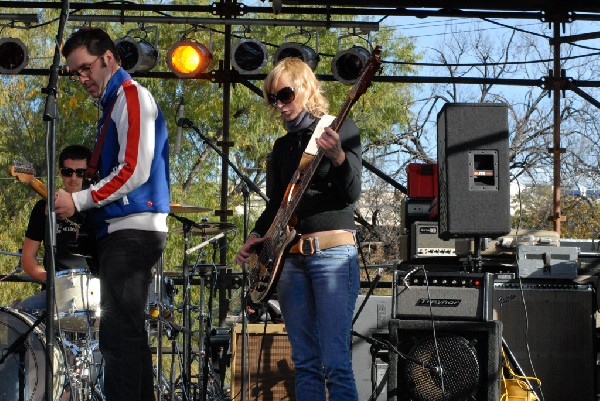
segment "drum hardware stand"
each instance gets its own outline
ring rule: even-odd
[[[187,253],[192,228],[195,227],[202,230],[203,228],[191,220],[169,212],[169,216],[173,217],[182,223],[183,223],[184,247],[183,272],[183,289],[184,293],[183,298],[183,326],[186,327],[191,328],[191,312],[190,308],[191,296],[191,289],[190,274]],[[183,359],[182,380],[189,388],[191,375],[191,337],[188,330],[187,334],[184,331],[183,342]]]
[[[204,332],[200,329],[200,345],[202,361],[202,388],[202,401],[208,401],[209,373],[211,369],[211,346],[212,324],[212,316],[213,298],[216,287],[217,277],[218,271],[214,268],[211,272],[211,277],[207,309],[207,317]],[[216,257],[216,252],[218,248],[218,244],[213,241],[213,266],[216,266],[214,262]],[[204,310],[204,297],[202,297],[201,302],[202,307],[201,310]],[[201,320],[204,321],[204,314],[201,314]],[[217,385],[221,386],[221,379]]]
[[[155,265],[155,289],[157,296],[157,309],[159,317],[163,317],[164,306],[163,301],[163,281],[164,259],[164,252]],[[163,322],[159,321],[157,324],[157,369],[156,373],[158,386],[156,396],[156,401],[163,401],[162,393],[160,390],[160,386],[162,375],[162,346]]]
[[[244,197],[244,239],[247,239],[248,223],[248,214],[250,190],[252,190],[268,202],[269,198],[263,194],[259,187],[239,170],[225,154],[206,137],[198,128],[194,126],[193,122],[185,118],[180,118],[177,122],[178,127],[189,128],[195,131],[198,136],[202,139],[204,143],[210,146],[235,172],[241,180],[240,186]],[[245,295],[247,279],[247,267],[245,263],[242,267],[243,272],[242,279],[242,357],[242,364],[241,401],[245,401],[246,397],[245,391],[246,389],[245,377],[246,367],[246,334],[247,324],[245,314]]]
[[[159,324],[163,324],[166,328],[166,335],[171,341],[171,361],[170,384],[169,392],[171,401],[176,400],[175,396],[176,386],[175,374],[176,370],[176,356],[180,354],[177,348],[177,337],[179,333],[183,333],[184,335],[191,336],[191,330],[187,328],[180,326],[175,323],[170,321],[159,315],[158,317],[151,316],[147,316],[147,319],[155,321]],[[189,390],[188,383],[184,380],[182,380],[182,389],[185,396],[184,399],[188,400],[190,399],[187,395]],[[159,375],[158,379],[160,384],[161,377]]]

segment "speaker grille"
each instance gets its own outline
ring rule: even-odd
[[[438,338],[430,337],[415,345],[408,355],[412,358],[422,362],[425,366],[410,361],[406,363],[404,371],[405,379],[411,394],[418,401],[429,401],[466,400],[475,394],[479,386],[480,368],[475,349],[464,337],[453,335],[446,335]],[[441,370],[432,369],[441,365]]]
[[[268,324],[266,333],[263,337],[264,324],[247,324],[247,332],[246,367],[248,372],[246,376],[246,399],[266,401],[295,400],[295,384],[293,363],[291,357],[291,351],[284,324]],[[232,340],[232,357],[233,375],[231,387],[232,399],[241,399],[242,357],[242,347],[241,326],[237,325]]]
[[[409,357],[404,359],[394,352],[390,354],[390,373],[388,377],[388,401],[410,400],[415,401],[460,401],[464,400],[475,401],[487,401],[498,400],[500,384],[499,377],[502,324],[498,322],[435,321],[437,344],[439,352],[439,364],[431,321],[419,320],[404,320],[390,319],[390,340],[397,350]],[[415,358],[421,365],[408,361]],[[441,371],[434,368],[441,365]]]
[[[494,284],[493,309],[494,318],[501,319],[504,328],[503,336],[512,353],[527,376],[534,376],[534,370],[541,382],[541,390],[544,401],[563,401],[567,400],[588,401],[596,400],[595,387],[595,375],[596,365],[594,341],[594,291],[590,286],[579,284],[559,284],[553,285],[551,280],[543,282],[522,280],[522,292],[517,281],[498,281]]]

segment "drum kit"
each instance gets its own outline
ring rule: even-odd
[[[102,382],[102,358],[97,337],[100,312],[100,287],[99,280],[93,277],[83,268],[58,272],[55,279],[56,297],[56,312],[55,316],[56,338],[52,343],[53,367],[53,394],[49,401],[103,401]],[[47,343],[45,325],[45,310],[24,310],[7,307],[0,307],[0,349],[4,350],[0,363],[0,400],[47,401],[44,396],[46,379],[45,375]]]
[[[0,360],[0,400],[29,401],[105,401],[103,390],[103,362],[98,339],[100,316],[100,281],[86,269],[72,269],[58,272],[55,276],[55,312],[54,317],[56,337],[53,343],[53,398],[45,399],[46,336],[44,311],[23,310],[10,307],[0,307],[0,349],[4,350]],[[164,262],[163,258],[155,265],[146,303],[147,328],[150,346],[157,351],[154,365],[156,401],[194,400],[197,393],[204,393],[204,400],[220,401],[226,398],[210,364],[203,364],[202,360],[208,353],[204,348],[204,330],[209,330],[204,303],[204,276],[219,268],[213,263],[211,269],[201,269],[201,274],[187,262],[188,240],[193,236],[200,236],[206,242],[217,242],[206,238],[225,234],[235,228],[229,223],[192,222],[177,213],[203,213],[212,209],[192,205],[171,204],[171,216],[182,222],[184,226],[171,231],[184,236],[184,259],[181,273],[163,272]],[[163,336],[165,335],[171,342],[171,370],[169,379],[162,370]],[[190,305],[192,276],[200,276],[200,307]],[[197,378],[208,377],[209,381],[193,384],[191,367],[192,359],[201,362]],[[176,281],[183,284],[183,305],[175,306]],[[196,331],[191,329],[195,321],[190,314],[199,311],[199,327]],[[175,323],[176,312],[183,312],[182,325]],[[183,335],[183,353],[178,347],[178,333]],[[191,342],[198,339],[199,347],[192,349]],[[207,376],[203,369],[210,370]],[[177,378],[175,372],[181,372]]]

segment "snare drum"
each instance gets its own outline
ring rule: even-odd
[[[46,344],[45,333],[45,325],[41,322],[26,338],[21,352],[17,351],[8,356],[4,363],[0,365],[0,400],[19,400],[20,387],[24,392],[23,401],[45,401],[45,368],[46,364],[45,353]],[[6,350],[13,344],[15,340],[32,327],[35,322],[36,318],[22,311],[6,307],[0,307],[0,349]],[[65,382],[66,372],[61,346],[58,341],[54,341],[53,352],[54,373],[53,394],[52,401],[58,401],[63,391],[63,386]],[[19,372],[23,372],[25,376],[20,378]]]
[[[92,331],[97,331],[99,328],[100,312],[100,280],[92,276],[89,271],[81,268],[63,271],[57,273],[55,279],[55,290],[57,315],[54,319],[58,322],[57,326],[62,330],[76,332],[87,332],[89,325]]]

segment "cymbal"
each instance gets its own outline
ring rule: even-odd
[[[202,213],[211,211],[212,209],[204,207],[190,205],[175,203],[170,203],[170,211],[173,213]]]
[[[229,230],[235,228],[234,224],[222,222],[201,222],[196,224],[195,222],[196,226],[192,227],[189,234],[196,235],[216,235]],[[183,227],[176,227],[171,231],[174,233],[183,234],[184,232]]]

